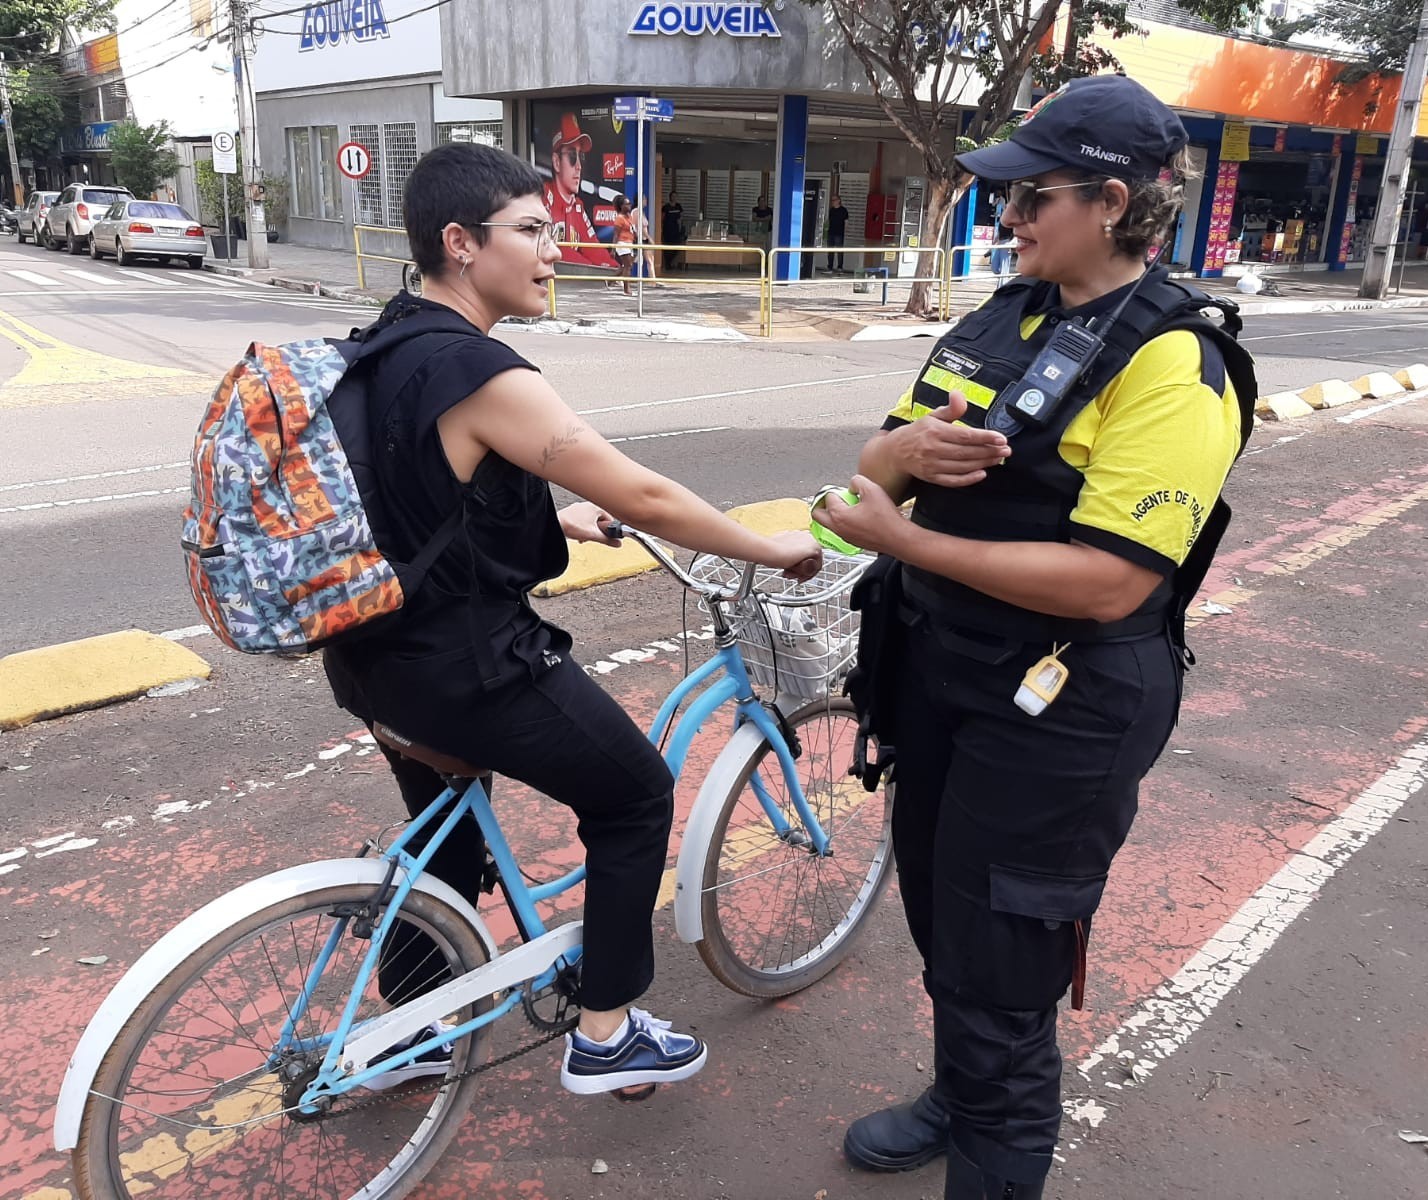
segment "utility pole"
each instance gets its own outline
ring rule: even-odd
[[[240,130],[247,232],[248,266],[254,269],[265,269],[269,266],[265,215],[262,196],[262,172],[256,125],[256,105],[249,75],[248,44],[251,28],[246,0],[230,0],[231,29],[237,108]]]
[[[1428,0],[1423,0],[1416,37],[1407,54],[1398,107],[1388,146],[1383,186],[1371,234],[1369,252],[1362,279],[1360,297],[1382,299],[1388,287],[1415,137],[1417,133],[1420,106],[1425,85],[1428,81]]]
[[[17,206],[24,203],[24,190],[15,139],[13,113],[8,85],[8,71],[4,59],[4,54],[0,51],[0,111],[3,115],[10,167],[13,199]]]

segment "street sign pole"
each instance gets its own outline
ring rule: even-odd
[[[231,262],[233,255],[233,248],[232,225],[230,213],[228,183],[229,176],[225,173],[221,176],[223,183],[223,202],[224,234],[223,243],[225,251],[225,259]]]
[[[637,123],[636,210],[637,214],[636,237],[636,258],[639,268],[639,274],[637,282],[637,316],[642,319],[644,315],[643,307],[645,267],[644,236],[645,220],[644,209],[645,199],[643,194],[645,189],[644,169],[645,113],[643,100],[641,98]]]

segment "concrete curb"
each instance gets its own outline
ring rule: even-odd
[[[1414,364],[1395,373],[1373,372],[1351,382],[1338,379],[1325,380],[1299,389],[1262,396],[1257,400],[1256,421],[1281,421],[1301,418],[1323,409],[1333,408],[1367,399],[1410,398],[1420,392],[1428,395],[1428,365]]]
[[[208,679],[212,670],[206,661],[177,642],[139,630],[128,630],[13,654],[0,659],[0,730],[14,730],[40,720],[137,697],[155,688],[192,679]]]

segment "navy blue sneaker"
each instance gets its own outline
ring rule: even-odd
[[[418,1078],[445,1075],[449,1070],[452,1059],[452,1046],[448,1044],[429,1050],[410,1062],[393,1068],[368,1080],[364,1087],[378,1092]],[[437,1021],[388,1048],[371,1061],[374,1066],[387,1059],[438,1034],[451,1030],[454,1026]]]
[[[672,1032],[670,1023],[656,1018],[644,1010],[631,1008],[621,1035],[610,1045],[592,1042],[577,1030],[567,1035],[561,1074],[562,1085],[569,1091],[583,1095],[601,1094],[627,1088],[682,1081],[696,1074],[705,1065],[708,1049],[701,1040],[690,1035]]]

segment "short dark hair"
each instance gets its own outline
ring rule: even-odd
[[[413,258],[423,275],[436,279],[445,272],[446,263],[442,232],[453,221],[470,229],[480,245],[485,243],[487,231],[479,226],[516,198],[541,193],[543,183],[533,168],[505,151],[480,143],[452,143],[431,150],[416,163],[405,182],[403,207],[404,221]]]

